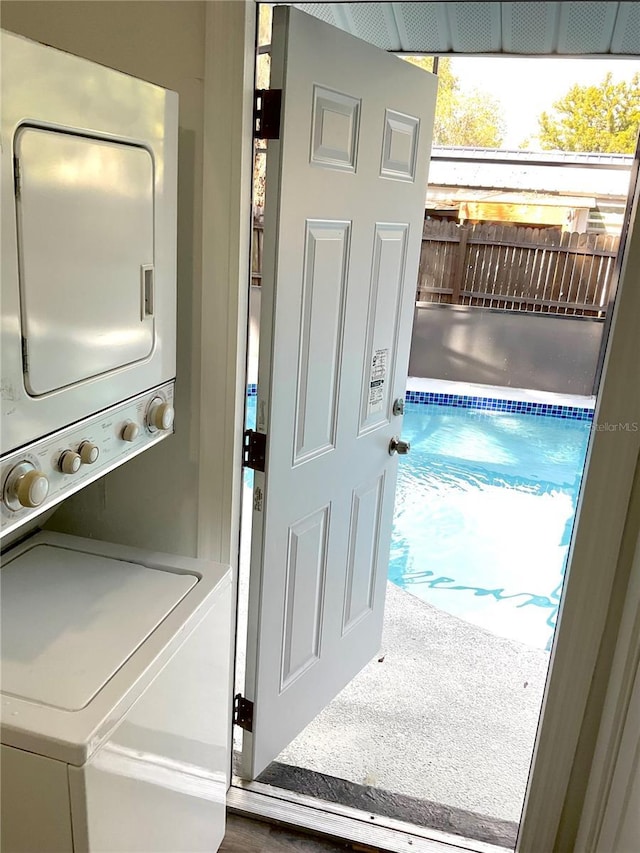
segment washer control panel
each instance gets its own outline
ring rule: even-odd
[[[20,525],[63,500],[67,497],[161,440],[173,432],[174,410],[174,387],[172,382],[140,395],[13,452],[2,459],[0,473],[0,505],[1,531],[3,535],[17,529]]]

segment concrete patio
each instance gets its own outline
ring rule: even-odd
[[[506,821],[519,822],[549,659],[548,653],[491,634],[436,609],[388,583],[384,634],[381,652],[291,744],[276,760],[357,783]]]

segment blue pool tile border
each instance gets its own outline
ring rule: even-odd
[[[588,421],[593,421],[594,412],[592,408],[575,407],[546,403],[502,399],[498,398],[408,390],[405,397],[406,402],[425,405],[450,406],[461,408],[520,413],[524,413],[536,416],[550,416],[565,419]],[[257,384],[251,383],[247,385],[247,397],[257,396]]]
[[[524,413],[536,416],[550,416],[565,419],[588,421],[593,421],[594,411],[590,408],[575,407],[553,404],[465,395],[417,391],[407,391],[405,397],[406,402],[411,403],[479,409],[487,411],[496,411],[520,413]]]

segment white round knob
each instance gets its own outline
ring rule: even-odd
[[[121,438],[125,441],[129,442],[133,442],[137,437],[139,433],[139,427],[137,423],[131,421],[126,423],[122,430],[121,434]]]
[[[99,456],[99,447],[89,441],[83,441],[78,448],[82,464],[92,464],[96,462]]]
[[[32,468],[19,477],[14,487],[17,500],[22,507],[33,508],[40,506],[46,498],[49,490],[49,483],[47,477],[40,471]]]
[[[66,474],[75,474],[80,469],[81,463],[81,458],[79,454],[71,450],[65,450],[61,455],[59,459],[59,467],[60,471]]]
[[[158,399],[152,402],[148,412],[147,423],[150,429],[155,430],[160,430],[165,431],[171,429],[174,419],[174,410],[171,404]]]

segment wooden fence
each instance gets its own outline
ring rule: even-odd
[[[480,225],[458,226],[455,222],[425,222],[418,282],[417,301],[489,307],[522,311],[601,317],[605,315],[609,299],[618,247],[619,237],[597,234],[560,233],[549,229],[522,228],[511,225]]]
[[[522,311],[603,317],[608,305],[619,241],[617,236],[559,232],[546,229],[488,225],[460,226],[452,222],[427,221],[424,227],[416,301],[421,302],[481,306]],[[263,245],[263,224],[261,218],[254,221],[252,252],[252,284],[261,284]]]

